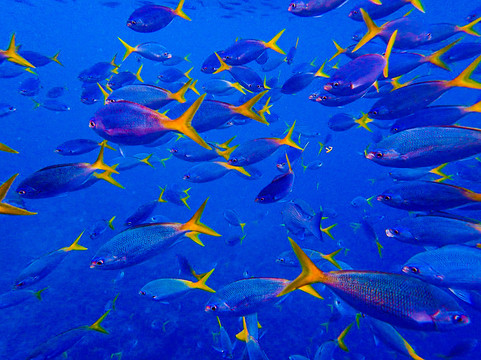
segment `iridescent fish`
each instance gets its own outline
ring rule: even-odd
[[[386,0],[382,1],[364,0],[359,0],[355,7],[351,9],[348,15],[350,18],[356,21],[363,21],[361,10],[362,9],[368,13],[372,19],[377,19],[385,17],[395,12],[400,9],[406,5],[410,4],[421,12],[425,12],[422,4],[420,0]]]
[[[38,213],[28,211],[22,208],[14,206],[5,202],[5,199],[9,190],[18,174],[15,174],[9,179],[0,186],[0,214],[9,215],[34,215]]]
[[[165,6],[157,5],[150,3],[143,6],[135,10],[130,16],[127,22],[127,27],[137,32],[145,33],[149,33],[157,31],[169,25],[175,17],[180,17],[189,21],[191,20],[183,11],[184,0],[180,0],[178,5],[174,10]]]
[[[286,157],[288,164],[289,170],[288,172],[277,176],[266,186],[259,192],[255,199],[255,202],[263,204],[277,202],[285,198],[292,190],[294,184],[295,176],[294,172],[292,170],[289,160],[286,155]]]
[[[183,176],[183,180],[195,183],[203,183],[212,181],[220,178],[224,176],[231,171],[239,172],[239,173],[244,175],[250,177],[249,172],[240,166],[234,166],[224,162],[215,161],[217,162],[203,162],[196,165],[189,169]]]
[[[167,60],[172,58],[172,54],[162,45],[156,42],[147,42],[139,44],[133,47],[128,44],[120,38],[117,39],[123,44],[126,49],[126,51],[122,60],[123,62],[130,54],[135,53],[147,59],[158,62],[164,62]]]
[[[116,150],[109,145],[105,140],[99,143],[96,141],[88,139],[76,139],[74,140],[70,140],[63,143],[56,147],[55,152],[60,155],[67,156],[73,156],[88,153],[96,149],[104,144],[107,149]]]
[[[302,17],[318,17],[322,15],[343,5],[348,0],[294,0],[289,4],[288,11],[294,15]]]

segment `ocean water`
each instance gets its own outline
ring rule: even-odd
[[[339,248],[346,249],[337,258],[357,269],[398,273],[406,260],[423,249],[385,237],[385,229],[407,215],[407,211],[392,209],[373,200],[373,206],[353,207],[350,201],[359,196],[366,198],[379,194],[393,183],[386,168],[364,159],[364,151],[379,131],[386,137],[389,132],[372,126],[373,133],[356,127],[344,132],[333,132],[326,126],[330,117],[341,112],[357,115],[368,111],[374,99],[362,99],[341,108],[325,107],[308,100],[309,94],[322,86],[316,79],[309,87],[295,95],[284,95],[270,108],[280,119],[268,126],[254,122],[200,134],[206,141],[223,142],[236,135],[235,144],[262,137],[281,137],[295,119],[302,147],[308,144],[302,162],[323,161],[320,169],[303,171],[300,160],[294,164],[295,182],[291,193],[284,200],[271,204],[258,204],[254,200],[258,192],[280,173],[274,165],[281,151],[254,166],[263,174],[258,180],[248,181],[232,173],[215,181],[198,184],[187,182],[182,177],[194,164],[174,158],[153,167],[142,165],[114,176],[126,189],[120,189],[101,181],[86,189],[44,199],[25,199],[26,208],[39,214],[32,216],[0,216],[0,293],[9,292],[17,276],[31,261],[48,252],[70,245],[81,232],[92,228],[98,221],[116,216],[113,230],[108,229],[96,240],[85,236],[78,242],[89,250],[70,253],[52,273],[28,289],[37,290],[47,287],[42,302],[32,298],[16,306],[0,310],[0,359],[25,359],[34,348],[63,331],[94,322],[118,293],[116,305],[103,323],[109,335],[90,332],[62,356],[69,359],[219,359],[223,356],[213,348],[218,327],[216,317],[203,311],[210,293],[197,290],[164,304],[139,296],[139,289],[154,278],[180,278],[176,254],[184,255],[199,273],[216,268],[207,285],[215,289],[247,277],[273,277],[295,279],[300,269],[281,266],[275,262],[277,256],[290,248],[281,213],[289,199],[306,200],[316,212],[322,207],[327,216],[321,226],[338,225],[332,229],[333,240],[325,235],[323,243],[310,236],[298,241],[301,246],[329,253]],[[43,103],[49,88],[64,85],[66,94],[58,99],[70,107],[70,111],[56,112],[42,107],[35,109],[32,100],[17,91],[21,81],[32,75],[25,72],[16,78],[0,78],[0,102],[15,105],[16,111],[0,119],[0,141],[17,150],[19,154],[0,152],[0,181],[5,181],[14,174],[20,173],[10,192],[27,176],[46,166],[74,162],[94,162],[98,150],[74,157],[63,157],[54,152],[57,145],[72,139],[103,140],[89,128],[89,120],[103,104],[86,105],[80,102],[81,82],[77,77],[81,71],[100,61],[110,61],[115,53],[119,64],[125,50],[117,36],[132,45],[151,41],[161,43],[174,55],[189,55],[190,62],[174,66],[184,71],[194,67],[190,75],[199,81],[197,88],[215,76],[200,72],[203,61],[215,51],[226,48],[238,38],[269,40],[282,29],[287,29],[277,44],[287,52],[300,38],[293,65],[283,64],[271,72],[263,73],[255,62],[249,65],[263,77],[279,77],[280,85],[291,76],[293,67],[316,59],[317,67],[334,54],[333,39],[343,46],[351,45],[351,35],[366,27],[346,16],[357,1],[350,0],[343,6],[316,18],[297,17],[288,12],[289,1],[262,1],[186,0],[184,10],[193,21],[176,18],[166,28],[150,33],[136,33],[125,25],[129,15],[144,3],[132,0],[121,0],[108,7],[104,1],[2,0],[0,6],[2,17],[1,45],[4,50],[13,32],[22,50],[32,50],[51,57],[58,51],[63,66],[53,63],[34,69],[41,82],[40,92],[34,98]],[[201,236],[205,248],[186,240],[147,261],[125,269],[102,271],[89,268],[90,260],[101,246],[122,229],[124,220],[141,205],[158,197],[159,186],[174,185],[190,189],[188,201],[192,210],[171,203],[159,204],[155,212],[181,224],[188,220],[205,199],[209,198],[202,221],[220,233],[222,237]],[[332,304],[335,296],[319,285],[324,301],[302,293],[291,293],[278,305],[264,308],[257,314],[262,327],[259,344],[269,359],[288,359],[290,355],[299,354],[312,359],[318,347],[327,340],[336,338],[354,318],[347,316],[333,320]],[[448,352],[458,341],[479,337],[480,313],[466,305],[462,305],[469,313],[471,325],[448,332],[427,332],[397,328],[422,358],[431,359]],[[361,321],[361,327],[352,329],[345,340],[351,352],[335,351],[334,359],[390,359],[406,357],[375,341],[368,326]],[[439,23],[466,24],[467,13],[481,3],[471,1],[446,1],[424,0],[425,14],[415,11],[410,15],[422,24]],[[156,84],[157,75],[167,67],[140,57],[134,53],[121,66],[121,70],[135,71],[143,63],[142,77],[148,84]],[[436,105],[471,105],[479,99],[480,91],[453,88],[437,101]],[[406,80],[425,75],[432,79],[450,79],[469,64],[470,59],[452,65],[452,74],[426,64],[406,76]],[[227,245],[224,240],[240,230],[225,222],[223,214],[228,209],[234,209],[246,224],[243,244]],[[169,157],[168,144],[153,148],[120,145],[124,154],[153,153],[162,158]],[[369,215],[383,249],[381,258],[376,243],[361,229],[354,231],[354,224]],[[232,339],[242,328],[242,321],[235,317],[221,317],[222,323]],[[453,179],[451,183],[481,191],[479,183]],[[461,120],[462,125],[477,127],[478,113]],[[242,359],[245,344],[237,341],[233,358]],[[402,16],[413,7],[409,5],[377,23]],[[239,105],[240,93],[217,99]],[[106,150],[105,159],[109,165],[120,151]],[[332,137],[327,144],[333,148],[329,153],[319,145],[329,133]],[[478,350],[457,358],[481,359]],[[425,55],[440,47],[435,44],[420,50]],[[465,41],[477,41],[476,37],[464,34]],[[339,56],[340,65],[349,62],[347,57]],[[198,97],[190,91],[187,97],[193,100]],[[161,3],[175,8],[176,2]],[[231,79],[226,73],[216,76]],[[270,57],[279,56],[269,49]],[[479,216],[474,210],[469,216]]]

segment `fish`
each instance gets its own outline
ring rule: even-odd
[[[456,342],[447,353],[437,354],[439,356],[443,358],[448,359],[464,357],[471,356],[470,354],[474,351],[478,344],[478,340],[474,338],[469,339],[462,339]]]
[[[216,161],[214,162],[202,162],[196,165],[191,168],[184,174],[182,178],[187,181],[195,183],[203,183],[212,181],[220,178],[224,176],[231,171],[235,171],[248,177],[250,177],[250,173],[243,167],[230,165],[231,164],[224,162]]]
[[[304,150],[291,138],[295,127],[296,122],[295,120],[284,138],[260,138],[248,141],[238,146],[230,155],[228,162],[230,165],[237,166],[241,166],[252,165],[265,159],[274,153],[280,146],[286,145],[300,150]]]
[[[154,280],[143,286],[139,293],[140,295],[149,297],[156,301],[164,301],[176,299],[183,295],[196,289],[208,292],[215,293],[215,290],[206,285],[206,282],[213,272],[215,270],[213,269],[196,282],[193,282],[188,280],[167,278]]]
[[[182,115],[175,119],[171,119],[165,115],[159,113],[147,107],[127,101],[117,101],[106,105],[99,109],[89,121],[89,127],[94,130],[97,134],[107,140],[118,144],[131,145],[138,145],[151,143],[158,139],[164,133],[170,131],[176,131],[185,135],[207,149],[212,149],[198,134],[191,124],[193,118],[205,98],[205,93],[193,103]]]
[[[222,236],[201,222],[199,222],[208,200],[205,200],[190,220],[185,223],[155,223],[139,225],[128,229],[114,236],[99,248],[90,263],[90,269],[107,270],[114,270],[124,268],[138,264],[167,250],[188,233],[195,232],[205,234],[212,236]],[[193,241],[197,241],[194,237]]]
[[[449,164],[445,163],[433,169],[427,168],[394,168],[389,171],[389,176],[395,180],[408,181],[423,179],[429,175],[436,175],[442,177],[437,180],[433,178],[427,179],[432,181],[441,182],[452,177],[452,175],[446,175],[442,170]]]
[[[38,300],[42,300],[41,293],[48,288],[44,288],[35,292],[32,290],[12,290],[8,292],[4,293],[0,295],[0,309],[4,309],[18,305],[32,298],[32,296],[37,298]]]
[[[67,87],[61,86],[57,86],[49,89],[46,95],[47,97],[52,98],[56,98],[60,97],[65,94],[66,88]]]
[[[438,286],[459,289],[477,290],[481,289],[481,278],[479,271],[481,260],[481,250],[474,247],[459,245],[447,245],[438,249],[422,252],[415,255],[405,262],[402,268],[402,272],[406,274],[420,279],[428,283]]]
[[[99,332],[105,334],[109,334],[109,332],[101,325],[104,320],[111,310],[108,310],[96,321],[92,324],[78,327],[65,331],[49,339],[32,350],[27,357],[27,360],[40,359],[52,359],[60,355],[68,350],[83,339],[86,335],[92,331]]]
[[[336,269],[343,270],[353,269],[348,265],[341,261],[338,262],[335,258],[336,255],[340,253],[343,249],[339,249],[329,254],[324,254],[321,252],[313,249],[303,248],[302,250],[306,253],[313,262],[317,264],[324,269],[327,267],[332,270]],[[279,264],[284,266],[291,267],[300,267],[295,254],[293,251],[285,251],[278,255],[275,261]]]
[[[347,270],[324,272],[319,269],[293,240],[289,239],[293,249],[302,267],[302,273],[276,296],[282,296],[300,287],[316,283],[322,283],[348,304],[358,311],[394,326],[425,331],[446,331],[467,326],[470,322],[470,318],[454,299],[442,290],[432,285],[415,278],[404,275],[373,271]]]
[[[400,9],[406,5],[410,4],[418,10],[423,13],[425,12],[422,4],[420,0],[391,0],[382,2],[382,6],[381,4],[376,1],[368,0],[360,0],[350,11],[348,15],[350,19],[357,21],[363,21],[361,10],[362,9],[368,13],[372,19],[377,19],[385,17],[395,12]]]
[[[94,104],[99,101],[104,99],[104,97],[101,90],[97,84],[95,83],[83,83],[82,87],[82,91],[80,96],[80,100],[83,104],[87,105],[91,105]]]
[[[79,73],[78,79],[84,83],[95,83],[103,81],[113,73],[114,74],[118,73],[119,65],[115,64],[117,53],[110,62],[99,62],[84,70]]]
[[[286,154],[289,171],[286,173],[277,176],[266,186],[259,192],[254,201],[261,204],[266,204],[280,201],[288,195],[292,190],[294,184],[295,176],[288,158]]]
[[[296,54],[299,41],[299,37],[298,37],[294,46],[292,46],[286,56],[285,61],[288,65],[290,65],[294,62],[294,58]]]
[[[434,166],[470,157],[481,152],[481,129],[455,126],[431,126],[425,127],[414,128],[402,131],[385,138],[368,150],[365,157],[380,165],[398,168],[413,168]]]
[[[172,58],[173,55],[162,45],[156,42],[147,42],[139,44],[133,47],[128,44],[120,38],[118,36],[118,40],[123,44],[126,49],[126,51],[122,60],[125,61],[130,54],[135,53],[149,60],[162,63]]]
[[[24,79],[20,85],[19,84],[18,92],[22,95],[31,97],[37,95],[40,91],[41,87],[40,80],[38,77],[31,77]]]
[[[16,111],[16,108],[13,106],[9,104],[5,103],[0,103],[0,117],[4,117]]]
[[[41,67],[49,64],[50,63],[54,62],[62,66],[64,65],[59,61],[59,59],[60,51],[59,51],[51,57],[49,57],[34,51],[23,50],[19,49],[21,50],[18,50],[18,54],[30,63],[34,65],[34,67]]]
[[[367,114],[363,114],[362,116],[358,118],[346,113],[338,113],[330,118],[328,122],[328,126],[331,130],[339,132],[346,131],[350,129],[357,124],[357,129],[362,127],[369,131],[372,131],[368,125],[369,123],[373,123],[373,120],[369,118]]]
[[[205,83],[202,87],[205,92],[209,94],[220,95],[230,95],[236,91],[238,91],[245,95],[245,89],[237,82],[234,83],[226,80],[220,79],[212,79]]]
[[[172,9],[165,6],[157,5],[149,3],[135,10],[129,17],[126,23],[127,27],[137,32],[146,33],[154,32],[164,28],[172,22],[175,17],[180,17],[186,20],[191,21],[190,17],[186,15],[183,11],[184,0],[180,0],[176,8]]]
[[[157,207],[159,203],[163,203],[168,202],[162,198],[165,190],[163,189],[158,199],[143,204],[137,208],[135,212],[126,219],[123,226],[132,227],[144,223],[153,213]]]
[[[333,107],[341,107],[345,105],[349,104],[363,97],[367,93],[369,89],[368,89],[363,92],[348,96],[336,96],[328,92],[323,89],[321,89],[309,95],[309,100],[313,101],[324,106]]]
[[[459,207],[464,205],[481,201],[481,195],[465,188],[453,185],[436,182],[424,181],[416,181],[404,182],[394,185],[376,197],[377,200],[386,205],[396,208],[411,211],[429,211],[444,210]]]
[[[69,111],[71,108],[67,105],[62,102],[55,99],[47,99],[41,102],[37,102],[36,100],[32,99],[34,103],[34,109],[41,107],[49,110],[58,112]]]
[[[249,278],[236,281],[229,284],[216,291],[215,295],[210,298],[205,307],[205,311],[212,314],[220,316],[244,316],[255,313],[272,304],[278,300],[277,296],[281,291],[290,281],[286,279],[272,278]],[[311,287],[300,289],[320,299],[320,295]]]
[[[287,156],[291,162],[292,166],[294,165],[297,160],[301,157],[307,145],[307,143],[303,150],[300,150],[294,147],[288,147],[282,152],[281,153],[276,161],[276,167],[280,172],[285,173],[289,170],[287,162],[286,157]]]
[[[133,73],[128,71],[118,72],[117,74],[113,74],[107,82],[107,86],[114,90],[118,89],[127,85],[132,85],[135,81],[144,82],[140,74],[143,67],[142,63],[136,73]]]
[[[188,70],[189,71],[183,72],[176,68],[170,68],[165,70],[160,73],[157,77],[160,81],[168,83],[172,83],[177,81],[185,77],[190,80],[191,80],[190,73],[193,69],[193,67]]]
[[[27,60],[22,57],[17,51],[17,47],[15,43],[16,39],[16,37],[15,33],[13,33],[10,40],[8,47],[6,50],[0,50],[0,62],[6,59],[10,62],[14,63],[27,68],[35,68],[35,66]]]
[[[18,172],[2,184],[0,186],[0,214],[7,215],[36,215],[36,212],[31,212],[25,209],[6,203],[5,199],[10,188],[18,175]]]
[[[214,347],[214,349],[222,354],[223,358],[233,359],[233,355],[234,347],[226,330],[222,325],[221,321],[220,320],[218,316],[217,319],[219,326],[219,345],[218,347]]]
[[[15,290],[26,288],[38,282],[54,271],[71,251],[85,251],[87,248],[78,244],[79,241],[84,233],[83,231],[70,246],[61,248],[57,250],[48,253],[34,260],[25,268],[21,272],[17,277],[13,285]]]
[[[190,211],[190,207],[187,202],[190,197],[188,191],[192,188],[183,189],[177,184],[173,184],[171,185],[167,185],[163,188],[160,189],[164,192],[161,195],[165,201],[170,202],[179,206],[186,206]]]
[[[248,90],[252,92],[259,93],[265,91],[266,89],[262,80],[258,74],[252,69],[246,66],[232,66],[225,63],[217,52],[215,54],[220,64],[220,66],[212,74],[217,74],[223,71],[228,71],[233,78],[243,87]]]
[[[348,0],[292,0],[289,5],[288,10],[291,14],[301,17],[318,17],[345,4]]]
[[[303,239],[306,234],[314,236],[317,240],[323,241],[322,232],[325,232],[332,236],[329,231],[332,227],[325,229],[321,229],[321,222],[323,214],[321,210],[317,213],[308,213],[303,209],[302,204],[299,200],[291,200],[286,205],[282,211],[282,220],[284,224],[289,231],[291,233],[302,239]]]
[[[105,147],[115,151],[115,149],[109,145],[107,143],[105,140],[99,143],[96,141],[88,139],[73,139],[75,140],[70,140],[63,143],[57,146],[55,150],[54,150],[57,154],[65,156],[73,156],[88,153],[96,149],[100,146],[105,145]]]
[[[385,230],[387,237],[395,239],[399,241],[422,246],[434,246],[439,247],[452,244],[458,244],[479,241],[481,241],[481,224],[476,221],[452,215],[429,215],[425,216],[408,217],[401,219],[399,225],[390,227]]]
[[[113,222],[117,216],[113,216],[110,220],[107,220],[103,219],[99,220],[94,223],[89,227],[86,230],[89,236],[89,238],[93,240],[98,238],[109,228],[113,230],[114,230]]]
[[[295,94],[303,90],[309,86],[315,79],[324,78],[329,78],[329,76],[324,72],[325,62],[317,71],[313,72],[310,71],[306,72],[296,73],[285,81],[286,82],[282,85],[281,92],[284,94]]]
[[[176,142],[169,150],[172,155],[177,158],[186,161],[191,162],[195,162],[208,161],[213,160],[219,157],[222,157],[227,160],[232,152],[238,146],[229,146],[235,137],[234,137],[221,144],[213,144],[214,148],[211,150],[204,149],[197,146],[194,147],[192,142],[185,141],[181,140]]]
[[[103,159],[104,149],[105,145],[102,145],[98,158],[94,163],[75,163],[54,165],[43,168],[30,175],[21,182],[15,191],[23,198],[35,199],[46,198],[59,195],[63,193],[80,190],[91,185],[99,179],[106,181],[117,187],[124,188],[116,180],[112,178],[112,173],[118,173],[115,168],[107,165]],[[95,171],[104,170],[100,174]]]
[[[230,209],[226,209],[223,213],[224,218],[229,224],[230,225],[241,228],[242,232],[244,232],[244,228],[246,224],[246,223],[241,222],[240,218],[238,214],[235,210]]]

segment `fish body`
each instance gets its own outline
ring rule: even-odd
[[[108,80],[107,84],[111,89],[115,90],[120,88],[124,86],[133,84],[137,79],[138,81],[137,75],[133,73],[128,71],[124,71],[114,75]]]
[[[118,67],[114,62],[115,58],[110,62],[99,62],[84,70],[79,73],[78,78],[81,81],[85,83],[95,83],[100,82],[106,79],[113,72],[115,72]]]
[[[186,74],[180,70],[176,68],[168,68],[160,73],[157,77],[160,81],[168,83],[172,83],[177,81],[187,76],[186,75]]]
[[[35,106],[35,108],[40,107],[42,107],[49,110],[58,112],[69,111],[71,108],[69,106],[62,102],[56,99],[47,99],[40,103],[34,100]]]
[[[278,158],[276,162],[276,167],[280,172],[285,173],[289,171],[288,164],[287,165],[286,154],[289,159],[291,163],[292,164],[293,164],[302,156],[303,152],[304,151],[293,147],[288,147],[284,150],[286,151],[281,151],[281,153]]]
[[[232,152],[228,162],[231,165],[238,166],[242,166],[251,165],[256,163],[265,159],[274,153],[281,145],[277,139],[271,138],[260,138],[258,139],[254,139],[241,144]]]
[[[103,98],[102,92],[96,83],[83,83],[80,97],[80,101],[84,104],[86,105],[90,105],[94,104]]]
[[[444,127],[434,126],[426,127],[414,128],[399,132],[385,138],[373,146],[367,153],[366,158],[384,166],[407,168],[425,167],[463,159],[475,155],[481,151],[481,130],[477,129],[453,126]]]
[[[326,13],[343,5],[347,0],[292,0],[287,10],[294,15],[302,17],[317,17],[322,15]]]
[[[314,72],[305,72],[301,73],[297,73],[288,78],[282,86],[281,91],[284,94],[295,94],[301,91],[307,87],[313,82],[316,77]]]
[[[36,297],[41,300],[40,296],[40,292],[36,292],[29,290],[19,289],[21,290],[12,290],[8,292],[4,293],[0,295],[0,309],[4,309],[18,305],[32,298],[32,297]]]
[[[21,56],[36,67],[42,67],[52,62],[57,62],[60,66],[61,64],[58,59],[59,52],[52,57],[47,56],[34,51],[20,50],[19,49],[18,54]]]
[[[347,96],[337,96],[332,94],[328,92],[323,89],[321,89],[309,95],[309,100],[314,101],[324,106],[333,107],[341,107],[345,105],[349,104],[361,98],[366,94],[368,90],[362,92]]]
[[[323,241],[322,233],[320,229],[321,226],[322,212],[313,215],[305,212],[295,201],[289,201],[282,211],[282,216],[283,222],[288,230],[297,236],[303,238],[306,233],[314,236],[317,240]]]
[[[420,1],[406,0],[392,0],[382,1],[382,6],[370,0],[359,0],[355,7],[351,9],[348,15],[352,20],[359,21],[363,21],[360,9],[364,10],[369,14],[372,19],[376,19],[383,18],[395,12],[405,6],[411,3],[419,10],[424,12],[421,5]]]
[[[64,95],[66,89],[67,88],[58,86],[50,89],[48,91],[46,95],[47,97],[52,98],[57,98],[62,96],[63,95]]]
[[[190,141],[181,140],[176,142],[171,146],[169,150],[172,155],[177,158],[185,161],[192,162],[198,162],[209,161],[218,158],[220,155],[216,151],[212,150],[208,150],[200,147],[196,144]]]
[[[59,265],[68,254],[68,252],[61,250],[56,250],[45,255],[35,260],[24,269],[17,277],[13,286],[17,289],[22,289],[35,283],[46,277],[49,274]]]
[[[181,0],[178,7],[175,10],[164,6],[152,4],[147,4],[137,9],[132,13],[127,21],[127,27],[137,32],[145,33],[149,33],[157,31],[169,25],[176,16],[182,17],[187,20],[191,19],[182,11],[182,7],[184,0]]]
[[[38,77],[30,77],[23,80],[18,89],[19,93],[22,95],[31,97],[37,95],[40,91],[41,87],[40,80]]]
[[[61,155],[66,156],[72,156],[79,155],[91,152],[99,147],[99,143],[96,141],[88,139],[77,139],[73,140],[70,140],[63,143],[56,147],[55,152]]]
[[[133,47],[128,44],[124,41],[122,39],[118,38],[127,50],[123,58],[123,62],[131,53],[136,53],[141,56],[147,59],[157,62],[164,62],[172,58],[172,54],[168,51],[166,47],[156,42],[147,42],[136,45],[138,46]]]
[[[209,182],[220,178],[227,174],[228,172],[233,170],[241,172],[248,174],[242,167],[232,166],[226,163],[218,162],[203,162],[191,167],[185,175],[184,173],[183,179],[190,182],[199,183]]]
[[[136,211],[125,220],[124,225],[128,227],[136,226],[137,225],[141,224],[151,216],[159,203],[159,201],[158,200],[154,200],[146,203],[138,207]]]
[[[262,189],[256,197],[255,201],[262,204],[272,203],[281,200],[291,193],[295,177],[291,169],[289,172],[276,176],[267,186]]]

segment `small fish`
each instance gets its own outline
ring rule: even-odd
[[[107,81],[107,86],[113,90],[115,90],[125,86],[133,84],[135,81],[144,82],[140,74],[143,67],[142,63],[136,73],[128,72],[130,71],[118,72],[117,74],[113,74],[111,78]]]
[[[66,88],[62,86],[56,86],[58,87],[54,87],[48,90],[46,96],[50,98],[57,98],[62,96],[63,95],[64,95]]]
[[[217,319],[219,326],[219,344],[220,346],[213,348],[218,352],[222,353],[223,358],[232,359],[233,359],[233,353],[234,347],[227,332],[224,327],[223,327],[219,318],[218,316]]]
[[[180,185],[176,184],[170,184],[161,189],[164,191],[162,196],[165,201],[170,202],[176,205],[181,206],[186,206],[190,211],[190,207],[187,202],[190,197],[188,192],[191,188],[182,189]],[[162,220],[157,222],[163,222]]]
[[[203,162],[196,165],[189,169],[183,176],[183,180],[195,183],[200,183],[209,182],[218,179],[222,177],[231,171],[236,171],[250,178],[250,174],[243,167],[239,166],[234,166],[229,164],[225,162],[217,162]]]
[[[193,68],[190,68],[188,71],[184,72],[176,68],[170,68],[161,72],[157,77],[160,81],[167,83],[172,83],[177,81],[185,77],[189,80],[191,80],[191,79],[190,75],[189,75]]]
[[[97,221],[90,226],[87,230],[90,239],[94,240],[98,238],[109,228],[113,230],[114,229],[113,222],[117,216],[113,216],[110,220],[106,220],[102,219]]]
[[[78,78],[79,80],[85,83],[95,83],[100,82],[104,80],[109,77],[111,73],[116,74],[119,67],[120,66],[115,63],[116,59],[116,54],[110,62],[99,62],[84,70],[79,73]]]
[[[7,181],[0,185],[0,214],[7,215],[34,215],[38,213],[28,211],[25,209],[6,203],[5,199],[9,190],[18,174],[15,174],[9,179]]]
[[[127,21],[127,27],[137,32],[145,33],[149,33],[157,31],[169,25],[175,17],[180,17],[186,20],[191,21],[191,20],[183,11],[184,0],[180,0],[177,7],[174,10],[165,6],[157,5],[149,3],[137,9],[132,13]]]
[[[330,78],[324,71],[325,63],[316,71],[310,71],[306,72],[296,73],[286,80],[282,86],[281,91],[284,94],[295,94],[303,90],[309,86],[315,79],[324,78]]]
[[[229,147],[230,142],[235,138],[232,138],[224,143],[214,147],[211,151],[197,146],[190,141],[182,140],[175,142],[169,150],[172,155],[177,158],[185,161],[192,162],[197,162],[208,161],[213,160],[219,157],[223,157],[228,160],[230,154],[237,146]]]
[[[362,9],[368,13],[372,19],[376,19],[383,18],[395,12],[400,9],[406,5],[410,4],[421,12],[425,12],[422,4],[420,0],[391,0],[380,2],[382,1],[364,0],[359,0],[355,7],[351,9],[348,15],[352,20],[359,21],[363,21],[361,10]]]
[[[292,170],[289,160],[286,155],[289,171],[288,172],[277,176],[266,186],[259,192],[255,199],[255,202],[263,204],[271,203],[279,201],[286,197],[292,190],[294,184],[295,176],[294,172]]]
[[[18,92],[22,95],[31,97],[37,95],[40,91],[41,87],[40,80],[38,77],[30,77],[23,80],[18,89]]]
[[[0,103],[0,117],[4,117],[16,111],[16,108],[13,106],[9,104],[4,103]]]
[[[34,104],[34,109],[41,107],[49,110],[58,112],[69,111],[71,108],[67,105],[55,99],[47,99],[42,102],[37,102],[36,100],[32,99],[35,105]]]
[[[298,45],[299,41],[299,36],[296,41],[296,42],[295,46],[291,47],[291,48],[286,56],[286,58],[285,60],[288,65],[290,65],[293,63],[295,55],[296,55]]]
[[[97,84],[93,83],[83,83],[82,86],[82,91],[80,96],[80,100],[83,104],[87,105],[91,105],[96,103],[99,101],[104,99],[104,97],[101,90]]]
[[[76,139],[74,140],[70,140],[63,143],[56,147],[55,152],[60,155],[67,156],[73,156],[88,153],[96,149],[104,144],[107,149],[116,150],[108,144],[105,140],[99,143],[93,140],[87,139]]]
[[[248,90],[252,92],[258,93],[262,92],[266,90],[264,83],[260,77],[255,71],[250,68],[246,66],[232,66],[225,63],[222,59],[219,54],[215,53],[219,61],[220,65],[212,74],[217,74],[223,71],[228,71],[233,78],[243,87]]]
[[[465,326],[470,323],[470,318],[454,299],[440,289],[415,278],[403,275],[372,271],[343,270],[339,271],[324,272],[319,269],[315,265],[295,242],[289,239],[302,267],[302,273],[276,296],[282,296],[300,287],[315,283],[321,283],[325,285],[344,301],[358,311],[395,326],[426,331],[447,331]]]
[[[203,85],[202,88],[205,92],[209,94],[220,95],[230,95],[236,91],[246,94],[244,88],[237,82],[233,83],[229,81],[221,79],[214,79],[210,80]]]
[[[368,89],[363,92],[348,96],[337,96],[332,94],[328,92],[323,89],[321,89],[309,95],[309,100],[314,101],[324,106],[333,107],[340,107],[351,103],[363,97],[367,93],[369,89]]]
[[[451,177],[451,175],[446,175],[443,171],[444,167],[446,167],[447,163],[445,163],[433,169],[427,168],[395,168],[390,170],[389,175],[392,178],[396,180],[409,181],[423,179],[430,175],[436,175],[442,178],[434,181],[441,182]],[[434,180],[434,178],[430,178],[429,180]]]
[[[164,192],[163,188],[162,191],[158,199],[149,202],[142,205],[138,207],[136,211],[125,220],[124,226],[131,227],[144,223],[153,213],[157,207],[159,203],[168,202],[162,198]]]
[[[335,256],[340,253],[342,249],[337,250],[329,254],[324,254],[320,251],[304,248],[302,249],[316,265],[323,269],[327,268],[330,270],[340,269],[346,270],[350,270],[353,268],[344,262],[335,260]],[[295,254],[293,251],[283,251],[276,259],[276,263],[284,266],[291,267],[300,267]]]
[[[6,293],[0,294],[0,309],[4,309],[18,305],[32,298],[32,296],[36,297],[38,300],[42,300],[41,293],[48,288],[45,288],[35,292],[31,290],[12,290]]]
[[[228,209],[224,211],[223,216],[224,218],[230,225],[241,228],[242,232],[244,231],[244,227],[246,223],[241,222],[240,218],[238,214],[235,210],[229,209]]]
[[[133,53],[136,53],[145,58],[153,61],[160,62],[164,62],[172,58],[172,54],[162,45],[158,43],[154,42],[147,42],[139,44],[134,47],[131,46],[124,41],[122,39],[118,38],[121,43],[123,44],[126,49],[126,51],[122,60],[125,61],[128,56]]]
[[[347,0],[294,0],[289,4],[288,11],[294,15],[302,17],[318,17],[322,15],[343,5]]]
[[[287,162],[286,157],[287,156],[291,162],[292,167],[293,166],[297,160],[301,157],[305,148],[302,150],[292,147],[289,146],[280,154],[276,162],[276,167],[280,172],[285,173],[289,171]]]
[[[71,251],[82,251],[87,250],[87,248],[78,244],[78,243],[84,232],[83,231],[70,246],[61,248],[57,250],[48,253],[30,263],[17,277],[14,283],[14,289],[23,289],[38,282],[55,270],[69,253]]]
[[[197,289],[213,293],[216,291],[207,286],[206,282],[215,269],[213,269],[196,282],[188,281],[190,280],[174,279],[158,279],[150,282],[143,286],[139,293],[140,295],[149,297],[156,301],[162,301],[173,300],[193,290]]]
[[[213,230],[200,222],[207,200],[206,200],[188,222],[184,223],[156,223],[139,225],[128,229],[115,236],[100,247],[90,262],[90,268],[95,269],[106,270],[119,269],[135,265],[142,262],[167,250],[187,234],[192,232],[201,233],[213,236],[222,236]],[[195,238],[190,238],[194,241],[201,242]]]
[[[338,113],[330,118],[328,122],[328,126],[331,130],[339,132],[348,130],[357,124],[358,129],[362,127],[369,131],[371,131],[368,124],[373,122],[373,120],[369,118],[367,114],[363,114],[361,117],[357,118],[351,115],[344,113]]]
[[[60,51],[59,51],[51,57],[49,57],[34,51],[29,51],[19,50],[18,53],[21,56],[36,67],[41,67],[47,65],[52,62],[54,62],[62,66],[64,65],[59,61],[58,57],[60,56]]]
[[[307,234],[314,236],[317,240],[323,241],[322,231],[321,229],[322,211],[315,213],[306,213],[299,200],[290,200],[281,212],[283,223],[289,231],[291,233],[302,239]]]

